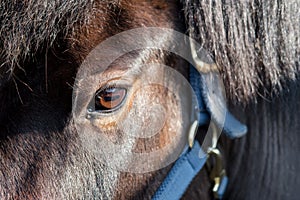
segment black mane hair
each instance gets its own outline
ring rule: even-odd
[[[193,38],[197,39],[215,60],[224,76],[226,86],[230,96],[233,99],[241,101],[255,100],[257,95],[262,95],[268,98],[282,89],[285,85],[288,79],[296,79],[299,72],[300,34],[300,2],[297,0],[281,1],[265,0],[248,0],[232,1],[224,0],[220,1],[202,0],[183,0],[183,5],[189,32]]]

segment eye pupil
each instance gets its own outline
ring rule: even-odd
[[[126,90],[127,89],[114,87],[112,88],[101,89],[96,92],[95,99],[95,111],[106,112],[111,112],[119,108],[122,104],[125,98],[126,94]]]
[[[100,97],[100,101],[102,99],[105,101],[115,101],[119,99],[120,98],[122,97],[120,95],[116,95],[114,96],[105,96],[101,98]]]

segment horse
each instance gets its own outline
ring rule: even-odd
[[[0,199],[151,199],[153,195],[171,169],[172,164],[156,170],[152,170],[142,173],[115,170],[100,161],[90,149],[84,148],[83,141],[102,133],[117,145],[124,137],[117,129],[115,115],[122,117],[122,113],[130,113],[132,108],[145,108],[154,101],[159,102],[168,111],[172,111],[166,118],[161,131],[162,135],[146,145],[147,139],[139,141],[135,151],[153,151],[153,145],[160,146],[165,144],[170,133],[182,128],[181,124],[186,120],[181,103],[185,97],[177,90],[172,92],[157,85],[138,90],[143,81],[136,81],[139,74],[145,71],[145,64],[162,63],[179,72],[188,80],[189,62],[173,53],[157,49],[136,50],[117,58],[104,73],[99,74],[80,85],[76,78],[77,73],[92,74],[96,65],[84,65],[84,61],[98,45],[113,36],[135,28],[148,27],[158,27],[170,29],[187,34],[201,45],[216,64],[225,89],[230,111],[249,128],[247,135],[242,138],[231,140],[221,135],[218,146],[224,157],[225,166],[229,180],[224,199],[297,199],[298,193],[300,162],[297,158],[300,151],[299,144],[300,113],[299,70],[299,34],[300,6],[297,0],[285,1],[227,1],[199,0],[163,1],[159,0],[139,1],[124,0],[118,1],[95,0],[61,1],[11,1],[3,0],[0,4],[0,111]],[[86,128],[96,127],[98,131],[95,135],[87,136],[85,131],[79,132],[72,111],[74,90],[78,87],[90,94],[109,98],[94,105],[93,109],[105,113]],[[209,177],[209,169],[205,167],[197,174],[181,199],[212,199],[212,182]],[[129,121],[142,121],[145,128],[149,125],[149,113],[145,110],[139,115],[132,115]],[[145,75],[160,78],[163,73],[159,67]],[[161,37],[161,45],[171,45],[176,42],[167,37]],[[207,127],[199,127],[199,134],[206,131]],[[107,48],[102,48],[99,53],[110,53]],[[137,42],[131,38],[127,42],[131,44]],[[136,88],[137,93],[132,93],[130,88]],[[120,81],[122,76],[127,77],[125,82]],[[176,88],[179,84],[172,82],[172,87]],[[126,161],[127,157],[121,157],[122,163]],[[135,103],[129,100],[138,97]],[[83,99],[83,105],[90,104]],[[161,156],[167,156],[167,151]]]

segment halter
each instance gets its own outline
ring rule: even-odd
[[[197,118],[191,126],[188,138],[189,143],[186,147],[184,151],[175,163],[163,182],[158,189],[152,198],[154,200],[174,200],[179,199],[182,197],[189,185],[206,163],[208,168],[210,169],[210,179],[214,184],[212,191],[215,199],[222,199],[225,192],[228,181],[223,163],[223,158],[217,146],[219,136],[217,130],[223,128],[223,132],[230,138],[237,138],[245,135],[247,131],[247,127],[241,123],[230,114],[223,99],[222,92],[217,92],[219,86],[220,87],[218,73],[208,71],[206,67],[213,66],[211,69],[215,69],[215,64],[209,64],[199,59],[199,52],[193,51],[193,47],[191,44],[192,53],[196,66],[196,67],[191,66],[189,74],[190,83],[197,97],[198,103],[198,107],[196,108]],[[208,125],[210,123],[211,128],[208,132],[209,136],[209,141],[204,139],[202,146],[208,146],[208,149],[203,149],[195,138],[198,126]],[[214,81],[208,84],[208,80],[212,77],[217,77]],[[213,165],[208,161],[213,159]],[[222,120],[222,116],[224,116],[225,120]]]

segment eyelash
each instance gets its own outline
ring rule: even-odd
[[[96,91],[103,91],[104,90],[116,88],[117,86],[117,83],[106,83],[101,86],[99,87],[98,88]],[[117,87],[122,87],[123,86],[119,86]]]

